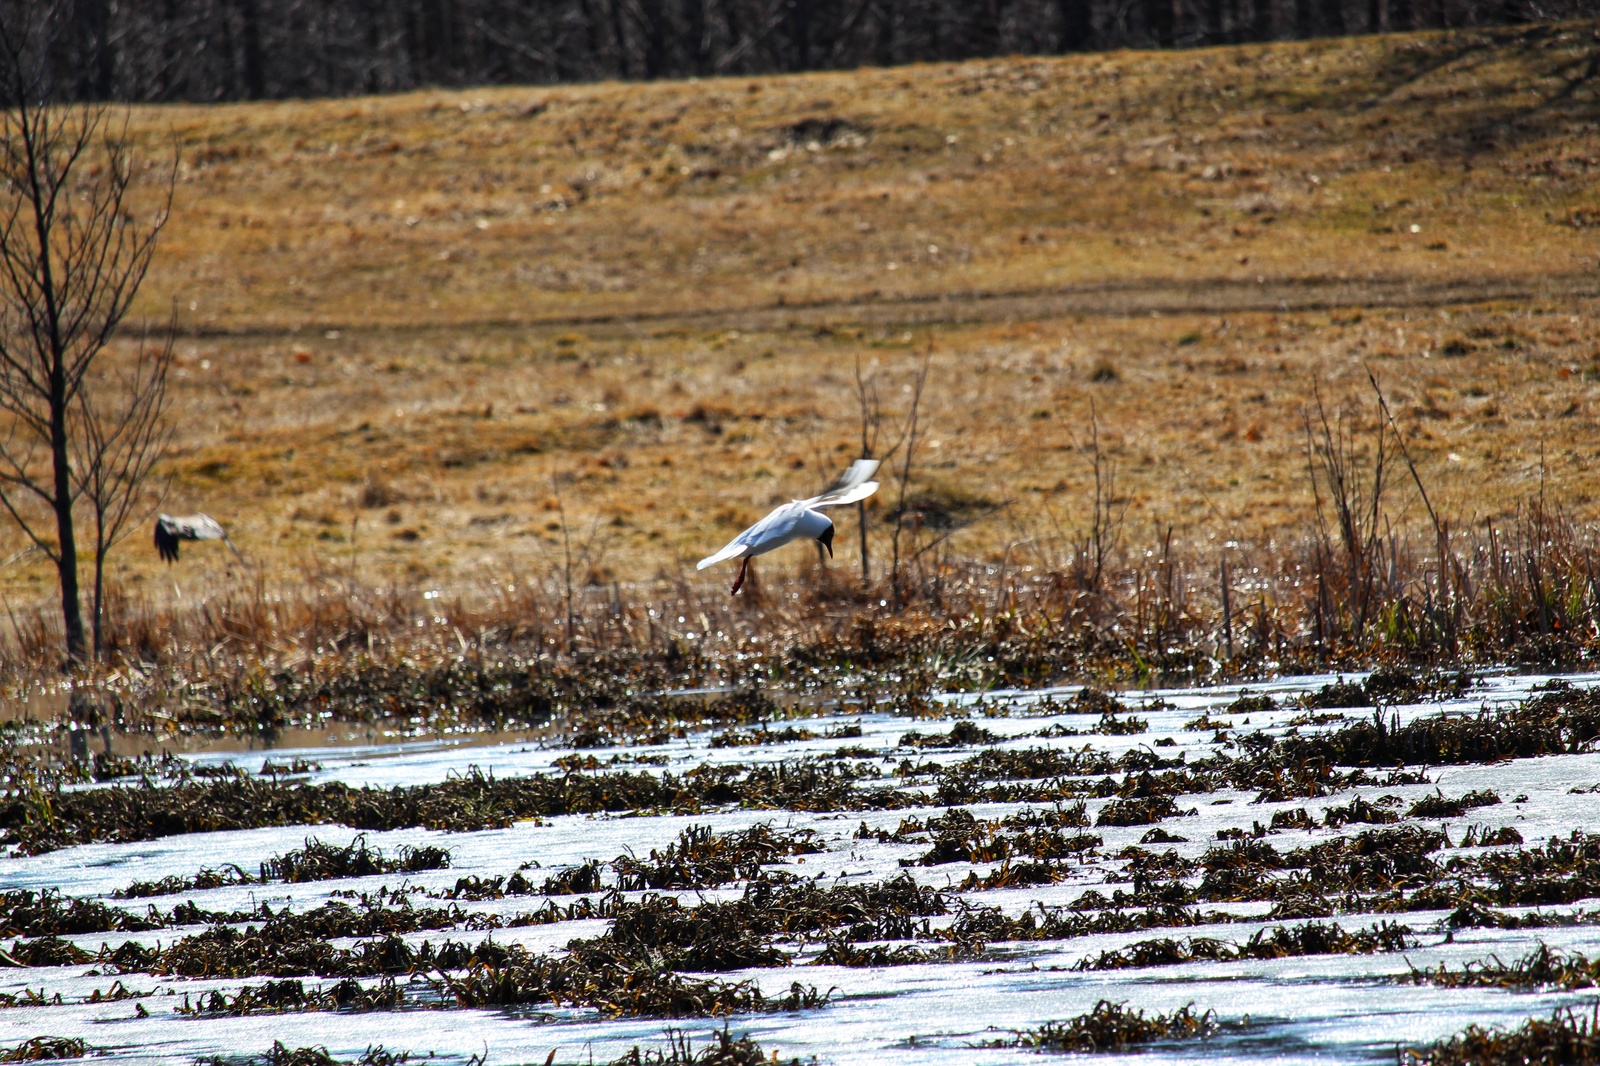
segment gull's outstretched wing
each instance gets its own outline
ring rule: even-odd
[[[718,552],[701,560],[697,565],[697,569],[703,569],[720,562],[745,556],[765,543],[785,541],[807,508],[803,503],[795,502],[779,506],[761,520],[744,531]]]
[[[221,525],[208,515],[171,516],[163,514],[158,516],[155,532],[155,542],[159,555],[169,563],[177,560],[179,542],[185,540],[223,540],[240,560],[244,558]]]
[[[880,467],[880,461],[871,459],[857,459],[833,486],[818,496],[804,502],[808,508],[819,508],[835,506],[861,501],[873,495],[879,487],[879,482],[870,480]]]

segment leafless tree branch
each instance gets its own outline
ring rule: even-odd
[[[170,321],[163,341],[140,344],[131,368],[120,373],[104,356],[139,293],[171,207],[177,158],[151,202],[135,185],[126,115],[119,120],[104,107],[55,103],[43,51],[66,8],[60,3],[45,3],[20,9],[23,15],[0,24],[0,280],[0,506],[58,569],[68,660],[81,661],[87,651],[79,589],[76,510],[82,502],[90,509],[95,555],[93,652],[100,655],[105,556],[140,514],[146,481],[169,442],[166,381],[172,354]]]

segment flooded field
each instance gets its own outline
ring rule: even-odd
[[[748,1035],[761,1059],[888,1065],[1026,1062],[1104,1000],[1154,1019],[1190,1008],[1194,1020],[1104,1057],[1389,1063],[1474,1025],[1510,1027],[1592,999],[1600,961],[1600,790],[1600,678],[1381,674],[1294,678],[1260,685],[1107,694],[1075,689],[949,697],[907,714],[853,713],[705,732],[657,746],[572,749],[554,732],[467,746],[440,739],[187,753],[156,776],[66,789],[50,811],[10,812],[0,876],[0,1046],[57,1036],[130,1062],[258,1061],[273,1048],[323,1047],[334,1060],[388,1061],[374,1050],[443,1062],[590,1063],[708,1043]],[[190,804],[260,827],[207,832],[154,811],[173,788]]]

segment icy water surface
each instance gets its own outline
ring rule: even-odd
[[[1524,956],[1537,945],[1600,956],[1600,923],[1517,929],[1448,927],[1448,909],[1363,913],[1336,902],[1331,916],[1270,917],[1274,902],[1258,896],[1241,902],[1204,896],[1193,909],[1232,919],[1218,924],[987,944],[975,957],[873,967],[815,965],[826,938],[775,940],[793,964],[715,974],[723,982],[751,981],[775,997],[797,981],[831,993],[827,1005],[804,1011],[734,1015],[730,1026],[785,1058],[892,1066],[1038,1061],[1027,1049],[982,1047],[1021,1030],[1080,1015],[1105,999],[1147,1011],[1212,1010],[1223,1027],[1207,1040],[1146,1046],[1135,1053],[1144,1062],[1199,1059],[1315,1063],[1394,1061],[1397,1046],[1420,1047],[1473,1023],[1512,1025],[1595,994],[1437,987],[1400,980],[1416,969]],[[963,907],[996,907],[1009,916],[1079,903],[1085,892],[1139,891],[1127,847],[1197,861],[1238,831],[1283,853],[1385,827],[1326,817],[1358,798],[1406,823],[1446,832],[1450,843],[1430,856],[1438,864],[1495,850],[1459,846],[1467,834],[1513,828],[1527,849],[1600,826],[1600,793],[1573,791],[1600,784],[1600,755],[1579,754],[1422,768],[1427,783],[1376,782],[1317,796],[1257,803],[1257,790],[1179,795],[1176,814],[1145,825],[1094,825],[1111,797],[1087,795],[1083,832],[1104,841],[1078,858],[1056,858],[1053,883],[994,888],[961,885],[1002,868],[1003,862],[913,863],[928,852],[931,837],[898,832],[905,820],[944,815],[945,805],[817,813],[720,807],[697,814],[562,816],[469,834],[412,829],[367,833],[367,842],[391,855],[404,845],[448,848],[450,868],[298,884],[233,885],[152,898],[113,900],[110,894],[131,884],[235,864],[247,872],[314,839],[343,846],[356,832],[337,824],[181,835],[123,844],[93,844],[0,860],[0,889],[55,889],[143,914],[191,901],[208,912],[245,912],[262,903],[300,913],[350,893],[410,887],[416,906],[450,907],[436,896],[467,876],[507,876],[523,867],[534,882],[586,861],[662,851],[692,825],[727,834],[764,823],[786,831],[813,830],[822,852],[788,856],[762,869],[832,885],[880,883],[903,874],[949,892],[950,914],[930,919],[929,933],[950,925]],[[190,1063],[202,1056],[258,1056],[273,1044],[325,1046],[335,1058],[354,1059],[372,1045],[448,1061],[606,1063],[634,1046],[665,1048],[664,1024],[697,1036],[721,1027],[724,1019],[608,1017],[593,1008],[544,1004],[495,1009],[445,1009],[421,987],[427,975],[401,976],[419,989],[401,1009],[363,1013],[183,1014],[176,1009],[214,989],[231,995],[265,978],[191,978],[118,970],[101,956],[84,964],[0,969],[0,991],[20,1000],[0,1010],[0,1046],[43,1034],[77,1037],[127,1062]],[[1248,687],[1251,694],[1272,696],[1276,709],[1229,713],[1240,687],[1120,694],[1130,715],[1148,721],[1143,732],[1100,733],[1094,715],[1039,712],[1046,696],[1063,706],[1075,691],[988,694],[971,720],[994,736],[942,747],[904,745],[906,733],[949,733],[957,717],[913,720],[886,714],[776,724],[811,730],[816,738],[713,747],[710,734],[623,753],[636,759],[608,769],[680,774],[708,764],[748,767],[829,757],[883,774],[873,787],[932,790],[931,777],[897,776],[904,762],[955,764],[979,752],[1092,748],[1116,756],[1135,749],[1192,764],[1219,751],[1240,755],[1236,739],[1258,729],[1280,737],[1297,718],[1302,736],[1370,717],[1371,708],[1327,712],[1345,719],[1310,720],[1297,698],[1335,679],[1313,676]],[[564,772],[554,764],[571,750],[527,741],[490,747],[319,747],[298,753],[318,766],[304,780],[386,788],[437,783],[475,767],[500,779]],[[1081,970],[1074,965],[1139,941],[1209,937],[1241,945],[1258,931],[1308,922],[1335,923],[1352,932],[1393,920],[1413,931],[1403,950]],[[545,899],[525,895],[463,902],[460,928],[404,933],[406,943],[483,940],[558,955],[572,939],[600,936],[609,922],[595,918],[482,932],[483,921],[538,909]],[[1398,721],[1519,702],[1547,678],[1491,675],[1460,699],[1384,709]],[[151,947],[201,933],[204,924],[141,931],[80,933],[65,938],[92,954],[135,940]],[[1425,796],[1491,792],[1503,800],[1442,819],[1405,816]],[[285,764],[296,751],[188,755],[199,766]],[[980,823],[1053,807],[1036,802],[961,804]],[[687,906],[739,897],[744,886],[736,882],[675,892]],[[951,943],[918,931],[913,940],[885,946],[931,948],[949,959]],[[1575,917],[1594,901],[1566,899],[1544,911]],[[1309,820],[1268,832],[1274,815],[1303,809]],[[117,982],[138,996],[99,1002]],[[334,985],[335,979],[304,976],[307,990]],[[1207,870],[1190,868],[1184,880],[1198,886]],[[1182,841],[1145,840],[1155,828]],[[592,752],[603,763],[618,751]]]

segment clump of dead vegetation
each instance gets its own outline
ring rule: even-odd
[[[241,1017],[303,1012],[332,1011],[366,1012],[398,1009],[409,1003],[404,989],[387,975],[369,989],[353,978],[346,978],[327,988],[307,990],[300,979],[282,979],[246,987],[232,995],[217,989],[201,994],[192,1002],[187,993],[175,1012],[183,1015]]]
[[[1113,800],[1104,806],[1096,819],[1096,826],[1133,826],[1151,824],[1182,813],[1171,796],[1159,795]]]
[[[329,988],[307,990],[304,981],[289,978],[247,986],[231,996],[217,989],[199,994],[192,1003],[187,993],[180,1007],[173,1008],[179,1015],[200,1016],[231,1016],[238,1019],[248,1016],[339,1010],[350,1012],[373,1012],[377,1010],[397,1010],[408,1003],[404,989],[390,976],[385,976],[368,989],[353,977],[340,981]]]
[[[800,1059],[781,1060],[775,1050],[770,1057],[747,1035],[734,1039],[725,1023],[723,1030],[714,1032],[710,1041],[697,1049],[687,1035],[673,1029],[666,1030],[667,1045],[665,1050],[642,1050],[637,1046],[612,1062],[609,1066],[765,1066],[770,1063],[780,1066],[799,1066]]]
[[[72,935],[85,933],[119,931],[135,932],[161,927],[160,919],[108,906],[98,901],[64,897],[58,889],[37,890],[17,889],[0,892],[0,936],[28,937]]]
[[[358,829],[383,830],[416,826],[463,831],[502,828],[521,818],[552,814],[676,807],[680,787],[672,777],[628,772],[501,780],[475,772],[435,785],[388,790],[238,777],[164,785],[117,786],[74,792],[35,793],[0,803],[0,824],[6,828],[6,842],[26,853],[94,840],[129,841],[176,834],[266,826],[338,822]]]
[[[1414,803],[1407,811],[1407,817],[1432,818],[1458,818],[1468,810],[1500,804],[1503,800],[1491,790],[1473,790],[1459,797],[1449,798],[1436,790],[1435,796],[1424,798]]]
[[[764,722],[759,729],[746,731],[732,730],[713,736],[708,744],[712,748],[740,747],[816,739],[817,734],[806,728],[788,727],[782,730],[769,730]],[[860,732],[858,728],[854,735],[859,736]]]
[[[1469,1027],[1462,1032],[1422,1050],[1410,1050],[1405,1053],[1405,1061],[1430,1066],[1468,1066],[1485,1063],[1559,1063],[1571,1066],[1590,1066],[1600,1062],[1600,1013],[1586,1018],[1570,1009],[1557,1009],[1549,1019],[1534,1018],[1513,1029]]]
[[[431,846],[400,845],[394,858],[385,857],[381,850],[369,847],[364,833],[342,847],[327,844],[317,839],[307,839],[303,849],[286,853],[261,863],[260,881],[279,880],[289,883],[297,883],[401,872],[407,873],[449,868],[451,858],[447,849]]]
[[[35,1036],[14,1047],[0,1049],[0,1063],[14,1063],[72,1059],[82,1058],[90,1054],[92,1049],[84,1039],[49,1036]]]
[[[154,882],[134,882],[112,894],[114,898],[125,899],[161,896],[233,885],[264,884],[273,881],[297,883],[400,872],[408,873],[449,868],[449,850],[432,846],[401,845],[393,857],[388,857],[379,849],[370,847],[364,834],[359,834],[343,847],[307,837],[304,848],[262,861],[258,875],[252,875],[232,863],[217,869],[204,869],[189,879],[174,874]]]
[[[1380,710],[1371,717],[1329,732],[1283,739],[1282,755],[1299,760],[1317,759],[1339,766],[1371,766],[1411,764],[1460,764],[1575,752],[1600,735],[1600,690],[1579,688],[1562,681],[1513,707],[1485,708],[1474,714],[1440,714],[1414,718],[1402,726],[1395,716],[1386,721]]]
[[[1522,990],[1532,988],[1558,988],[1566,990],[1595,987],[1600,981],[1600,960],[1591,960],[1579,953],[1563,953],[1540,943],[1531,953],[1510,963],[1503,962],[1497,957],[1487,961],[1468,962],[1458,970],[1451,970],[1443,963],[1435,970],[1419,970],[1413,967],[1409,978],[1413,983],[1453,988],[1468,987],[1483,987]]]
[[[994,744],[1000,741],[1001,737],[969,720],[962,720],[955,723],[946,734],[925,734],[914,731],[904,734],[899,741],[900,746],[918,748],[939,748]]]
[[[1130,899],[1111,901],[1102,896],[1097,900],[1080,900],[1070,908],[1036,905],[1015,918],[996,908],[974,905],[964,899],[954,922],[936,933],[939,938],[952,942],[962,957],[979,956],[985,945],[993,942],[1066,940],[1088,935],[1128,933],[1160,928],[1170,928],[1225,923],[1235,919],[1223,912],[1202,912],[1177,903],[1146,901],[1143,909],[1124,909],[1122,902],[1133,908],[1140,905]]]
[[[769,997],[753,984],[687,978],[676,970],[716,971],[786,964],[786,957],[744,931],[719,929],[684,912],[673,901],[657,897],[614,914],[614,929],[596,939],[571,941],[563,957],[534,955],[519,946],[501,946],[487,939],[472,947],[453,940],[414,948],[396,936],[365,942],[352,949],[334,949],[324,941],[277,942],[254,931],[219,927],[156,952],[127,944],[101,958],[103,964],[155,973],[174,972],[194,976],[276,976],[280,978],[230,994],[216,989],[179,1009],[187,1013],[240,1015],[322,1010],[391,1010],[406,1004],[439,1008],[551,1003],[598,1007],[610,1013],[660,1017],[706,1016],[767,1010],[795,1010],[822,1005],[827,996],[797,982],[785,996]],[[427,973],[424,999],[408,994],[396,977]],[[343,977],[331,987],[308,991],[297,975]],[[378,984],[364,987],[357,978],[379,976]]]
[[[613,864],[619,889],[626,891],[716,887],[733,881],[754,879],[761,868],[792,856],[818,853],[824,849],[814,842],[815,833],[809,829],[796,832],[774,830],[770,824],[759,824],[743,831],[716,836],[708,826],[693,826],[681,832],[679,840],[662,851],[652,850],[647,861],[621,855]]]
[[[1014,857],[1048,860],[1083,855],[1099,847],[1104,841],[1097,835],[1063,831],[1088,825],[1082,800],[1072,805],[1043,811],[1027,808],[999,820],[979,821],[965,809],[952,809],[924,821],[913,817],[904,819],[893,833],[883,829],[873,833],[863,825],[857,838],[875,837],[880,843],[931,843],[931,847],[918,857],[900,860],[902,866],[933,866],[955,862],[1007,862]],[[1005,880],[1020,876],[1020,870],[1008,866],[1005,873],[996,873]]]
[[[112,893],[112,898],[123,899],[146,898],[234,885],[258,883],[255,877],[234,864],[226,864],[221,869],[204,868],[191,878],[173,874],[152,882],[136,881]]]
[[[1330,709],[1359,708],[1458,699],[1468,694],[1476,682],[1474,675],[1468,670],[1434,668],[1418,671],[1392,664],[1382,664],[1360,682],[1338,680],[1300,698],[1299,703],[1307,709]],[[1244,706],[1244,697],[1227,711],[1248,713],[1251,707]],[[1256,709],[1269,709],[1272,705],[1269,697],[1255,697],[1255,701],[1266,700],[1266,705]]]
[[[1173,854],[1163,858],[1133,847],[1123,852],[1135,891],[1116,890],[1110,898],[1091,890],[1079,905],[1147,905],[1158,900],[1179,906],[1198,900],[1222,902],[1273,900],[1275,918],[1327,917],[1336,908],[1353,913],[1455,909],[1461,920],[1518,927],[1512,919],[1489,919],[1488,907],[1564,905],[1600,894],[1600,842],[1578,830],[1534,848],[1520,848],[1520,837],[1504,839],[1500,851],[1435,858],[1450,842],[1444,831],[1399,823],[1366,830],[1334,840],[1280,852],[1262,836],[1240,835],[1224,847],[1211,848],[1196,865]],[[1195,866],[1205,870],[1198,887],[1191,887],[1181,879]],[[1529,916],[1530,927],[1552,920]]]
[[[767,996],[754,983],[691,979],[676,972],[655,969],[643,957],[622,961],[603,951],[560,960],[530,957],[514,949],[499,960],[475,962],[461,977],[443,973],[435,990],[461,1008],[550,1003],[594,1006],[609,1014],[665,1018],[719,1016],[741,1013],[794,1011],[821,1007],[829,998],[814,987],[793,983],[786,994]],[[745,968],[755,963],[741,958],[737,965],[730,960],[725,969]]]
[[[1126,1004],[1100,1000],[1089,1013],[1061,1022],[1052,1022],[1035,1029],[1021,1031],[1009,1039],[986,1041],[982,1046],[999,1048],[1014,1047],[1043,1051],[1084,1052],[1114,1051],[1147,1043],[1201,1039],[1209,1036],[1219,1028],[1214,1012],[1195,1013],[1191,1004],[1169,1014],[1146,1015],[1143,1011],[1128,1009]]]
[[[1246,942],[1236,943],[1201,937],[1145,940],[1080,961],[1074,968],[1085,971],[1130,969],[1204,961],[1232,962],[1247,959],[1271,959],[1295,956],[1335,954],[1362,954],[1402,950],[1415,944],[1409,927],[1383,922],[1364,930],[1349,932],[1335,924],[1310,923],[1259,931]]]

